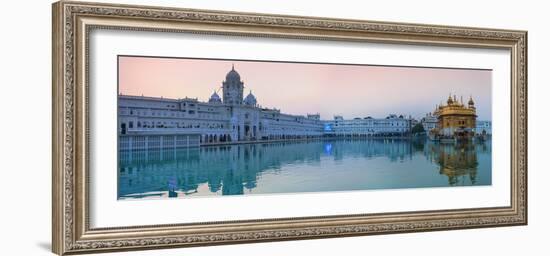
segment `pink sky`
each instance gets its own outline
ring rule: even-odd
[[[384,117],[391,113],[409,115],[419,118],[434,109],[435,105],[445,101],[450,93],[463,97],[466,103],[471,94],[477,106],[478,120],[491,120],[491,71],[485,70],[447,69],[353,65],[291,63],[173,58],[129,57],[119,58],[119,92],[126,95],[139,95],[172,98],[181,98],[188,97],[206,101],[215,89],[221,95],[221,84],[233,64],[245,83],[245,97],[251,89],[261,107],[279,108],[284,113],[304,115],[308,113],[320,113],[323,119],[332,119],[334,115],[343,115],[345,119],[357,117]]]

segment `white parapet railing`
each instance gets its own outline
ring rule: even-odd
[[[205,130],[201,129],[197,128],[188,128],[184,129],[178,128],[131,128],[126,131],[126,134],[131,135],[167,135],[188,134],[200,134]]]
[[[146,134],[142,133],[133,134],[119,135],[119,150],[139,150],[158,149],[179,148],[200,147],[200,133],[172,133],[150,133]]]

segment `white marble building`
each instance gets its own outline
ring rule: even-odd
[[[427,133],[431,130],[436,128],[437,126],[438,121],[438,117],[431,112],[429,113],[427,113],[420,121],[426,133]]]
[[[227,142],[282,139],[293,139],[323,136],[323,124],[318,114],[302,116],[282,113],[277,109],[260,108],[252,91],[243,99],[244,85],[239,74],[233,67],[227,74],[222,84],[222,98],[214,91],[207,103],[194,98],[173,99],[153,97],[118,95],[118,133],[123,137],[127,135],[168,135],[173,136],[194,135],[198,137],[200,145]]]
[[[385,118],[374,118],[370,117],[349,119],[345,119],[341,116],[335,116],[333,120],[325,122],[325,134],[329,136],[344,136],[348,137],[367,136],[396,136],[408,134],[411,130],[411,118],[407,118],[402,115],[398,116],[393,113]]]
[[[478,120],[476,122],[476,128],[475,130],[476,134],[480,135],[484,133],[483,132],[488,135],[492,135],[492,121]]]

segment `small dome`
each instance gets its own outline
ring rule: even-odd
[[[474,105],[474,102],[471,96],[470,97],[470,98],[468,102],[468,105]]]
[[[220,103],[222,102],[220,97],[219,96],[215,91],[211,96],[209,100],[209,103]]]
[[[452,105],[453,104],[453,100],[450,94],[447,101],[447,105]]]
[[[246,105],[250,105],[253,106],[257,104],[257,102],[256,97],[251,93],[253,92],[249,92],[249,94],[245,97],[244,102]]]
[[[226,81],[240,81],[241,79],[239,73],[234,69],[234,65],[233,64],[231,71],[228,72],[226,76]]]

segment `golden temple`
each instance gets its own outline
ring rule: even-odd
[[[449,95],[446,105],[437,105],[433,115],[437,117],[437,123],[436,128],[430,131],[430,138],[438,140],[470,140],[475,136],[476,118],[477,118],[475,105],[471,95],[466,106],[463,102],[461,97],[460,101],[454,96]]]

